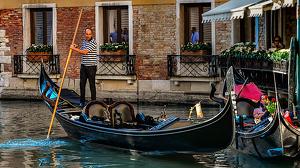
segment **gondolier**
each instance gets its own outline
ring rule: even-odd
[[[92,100],[96,100],[96,93],[95,78],[97,67],[97,51],[96,47],[97,45],[96,41],[92,37],[92,30],[88,27],[85,31],[85,33],[86,39],[84,40],[82,45],[80,49],[78,49],[76,44],[71,45],[70,48],[71,49],[79,53],[83,54],[83,55],[80,72],[80,105],[81,107],[85,106],[84,101],[85,103],[85,92],[86,82],[88,78],[89,80],[91,94],[91,98]]]

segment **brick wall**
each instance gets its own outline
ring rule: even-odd
[[[226,20],[224,21],[216,21],[215,24],[216,29],[215,30],[215,34],[216,50],[216,54],[220,54],[222,50],[229,48],[231,45],[231,20]],[[216,7],[220,6],[221,5],[225,3],[215,3]]]
[[[168,78],[167,73],[167,55],[174,54],[176,53],[176,34],[175,36],[176,28],[176,5],[148,5],[146,6],[133,6],[133,53],[137,55],[136,62],[136,69],[138,73],[138,78],[144,80],[164,80]]]
[[[4,64],[4,71],[8,72],[12,72],[13,70],[13,55],[22,54],[23,50],[23,36],[22,17],[22,10],[20,9],[14,9],[10,10],[0,10],[0,29],[6,31],[6,38],[10,41],[5,45],[10,48],[10,50],[5,52],[5,55],[10,56],[11,56],[12,62],[11,64]]]
[[[80,13],[81,8],[73,7],[68,8],[57,8],[57,42],[58,52],[60,55],[60,65],[62,73],[63,73],[70,50],[69,47],[72,43],[75,31]],[[95,36],[95,12],[94,7],[84,7],[76,37],[75,42],[81,48],[82,42],[85,38],[85,29],[90,27],[93,31],[93,39]],[[71,78],[79,78],[81,61],[82,61],[82,54],[76,53],[78,52],[73,51],[69,63],[66,74],[66,77]]]

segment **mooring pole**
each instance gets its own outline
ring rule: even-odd
[[[299,66],[300,62],[299,58],[300,44],[299,46],[300,42],[299,44],[300,36],[300,15],[299,17],[300,13],[300,8],[299,3],[300,5],[300,0],[297,0],[296,14],[297,18],[297,39],[296,41],[297,45],[296,54],[297,52],[296,57],[296,86],[297,90],[296,99],[297,102],[295,103],[298,105],[300,105],[300,81],[299,76],[300,78],[300,74],[299,70],[300,70]]]
[[[294,37],[292,37],[290,45],[290,54],[289,61],[288,78],[289,76],[288,85],[288,109],[291,110],[293,109],[293,104],[295,104],[295,96],[296,84],[295,86],[296,80],[295,82],[296,78],[295,74],[296,70],[296,49],[297,47],[296,42],[296,38]]]

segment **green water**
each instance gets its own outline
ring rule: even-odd
[[[272,159],[262,160],[242,153],[230,148],[218,152],[199,155],[161,155],[153,156],[141,155],[131,151],[116,149],[105,146],[82,141],[72,140],[64,131],[55,119],[53,126],[50,140],[46,140],[51,118],[51,114],[49,110],[42,101],[8,100],[0,100],[0,167],[10,168],[33,167],[59,167],[82,168],[115,167],[126,167],[133,168],[142,167],[147,168],[192,167],[247,167],[251,168],[256,167],[300,167],[300,158],[286,159]],[[190,105],[166,105],[167,116],[173,116],[188,117]],[[139,105],[133,104],[135,110],[150,115],[159,116],[163,109],[163,105]],[[202,105],[204,116],[207,117],[215,115],[218,111],[218,107],[214,106]]]

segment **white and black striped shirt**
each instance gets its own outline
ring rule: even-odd
[[[92,38],[90,39],[92,40],[86,41],[86,39],[84,40],[81,48],[79,49],[84,50],[88,50],[89,52],[85,55],[83,55],[82,64],[84,64],[86,66],[97,66],[97,45],[96,41]]]

